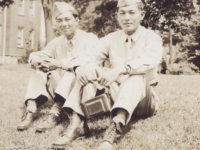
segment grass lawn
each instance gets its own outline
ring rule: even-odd
[[[116,146],[116,149],[122,150],[200,150],[200,76],[180,76],[160,75],[159,78],[160,82],[156,88],[156,90],[160,98],[160,107],[156,116],[143,120],[131,121],[129,125],[125,130],[126,132]],[[0,150],[49,150],[53,141],[59,137],[67,123],[65,120],[63,124],[60,124],[54,129],[41,134],[35,133],[35,128],[42,120],[49,109],[50,104],[47,103],[45,109],[39,110],[40,117],[36,120],[31,128],[23,132],[18,132],[16,129],[17,125],[20,121],[23,110],[22,108],[28,82],[31,71],[27,65],[16,65],[12,66],[0,66],[0,138]],[[76,141],[66,148],[68,149],[73,150],[94,150],[100,142],[104,132],[103,128],[108,124],[108,118],[101,121],[90,123],[89,124],[92,131],[92,135],[89,138]]]

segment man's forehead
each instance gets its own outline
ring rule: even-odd
[[[71,18],[74,17],[73,14],[73,12],[69,11],[66,12],[58,16],[57,19]]]
[[[117,8],[118,7],[122,7],[129,6],[133,4],[141,2],[141,0],[118,0]]]
[[[119,7],[118,11],[139,11],[138,6],[137,4],[131,4],[133,5],[123,7]]]

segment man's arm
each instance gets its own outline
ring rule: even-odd
[[[87,47],[83,54],[72,60],[69,65],[70,68],[73,69],[83,65],[91,63],[102,64],[103,61],[107,59],[108,55],[109,44],[108,43],[108,39],[109,38],[105,37],[99,40],[98,39],[94,39],[94,37],[93,37],[88,40],[87,43]]]
[[[154,68],[159,65],[160,62],[162,58],[163,49],[162,44],[162,39],[157,35],[155,34],[148,38],[146,47],[145,48],[145,53],[140,57],[136,59],[128,61],[126,64],[126,68],[128,69],[129,74],[133,75],[136,74],[144,74],[148,71]]]
[[[39,64],[40,66],[43,61],[43,59],[54,58],[53,51],[55,48],[55,44],[56,46],[55,40],[52,40],[51,42],[47,44],[47,45],[43,50],[36,52],[31,53],[29,57],[29,60],[28,61],[31,66],[33,66],[37,67]]]
[[[107,59],[108,55],[109,47],[109,42],[107,37],[105,37],[101,39],[100,38],[99,42],[89,49],[82,55],[78,58],[72,62],[71,67],[74,69],[77,76],[77,78],[79,82],[82,86],[85,85],[93,80],[98,78],[99,74],[101,74],[101,72],[98,66],[100,63],[101,65],[103,61]]]

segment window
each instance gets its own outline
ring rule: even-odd
[[[23,47],[23,37],[24,29],[19,27],[18,29],[17,36],[17,47]]]
[[[35,0],[30,0],[29,11],[29,16],[34,17],[35,17]]]
[[[32,49],[34,46],[34,31],[33,29],[30,33],[30,37],[31,43],[30,42]]]
[[[2,26],[0,24],[0,47],[2,46],[2,42],[1,44],[2,40]]]
[[[23,15],[24,15],[24,0],[19,0],[18,9],[18,14]]]

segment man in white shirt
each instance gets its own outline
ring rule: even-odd
[[[84,92],[89,87],[94,86],[93,90],[90,89],[90,96],[87,95],[87,98],[94,98],[96,91],[96,84],[93,84],[94,81],[98,81],[98,83],[108,89],[112,100],[114,104],[110,111],[112,118],[110,125],[107,130],[101,144],[99,145],[98,150],[114,150],[114,143],[120,136],[123,131],[123,127],[126,126],[132,117],[148,117],[154,115],[158,107],[158,98],[153,88],[157,83],[157,68],[161,60],[163,50],[162,43],[162,39],[153,31],[141,26],[140,23],[144,16],[143,3],[139,0],[118,0],[118,5],[117,18],[122,30],[111,33],[101,39],[94,49],[89,54],[80,56],[80,59],[87,60],[88,63],[84,64],[80,64],[76,63],[75,71],[77,76],[77,79],[75,84],[63,107],[65,112],[71,111],[84,119],[85,115],[81,107],[80,103],[86,100],[81,95],[85,96]],[[63,148],[73,140],[64,135],[52,144],[53,146],[59,148],[59,147]],[[99,66],[104,60],[109,60],[110,66],[106,69]],[[79,58],[73,61],[77,62]]]
[[[30,78],[25,100],[26,110],[25,116],[22,120],[17,127],[18,130],[24,130],[29,128],[33,121],[37,113],[37,108],[43,104],[49,99],[53,99],[54,103],[46,119],[38,126],[36,130],[40,132],[45,131],[54,127],[61,121],[60,114],[62,107],[70,92],[72,88],[75,81],[76,76],[73,70],[74,64],[69,62],[75,59],[81,55],[87,50],[92,49],[92,48],[98,40],[97,36],[91,33],[88,33],[79,29],[78,28],[79,21],[79,17],[77,12],[74,7],[64,2],[56,2],[54,5],[54,16],[56,20],[58,26],[62,34],[62,35],[54,39],[50,42],[47,45],[42,51],[31,53],[29,61],[30,65],[34,68]],[[60,82],[63,76],[65,76],[65,83]]]

